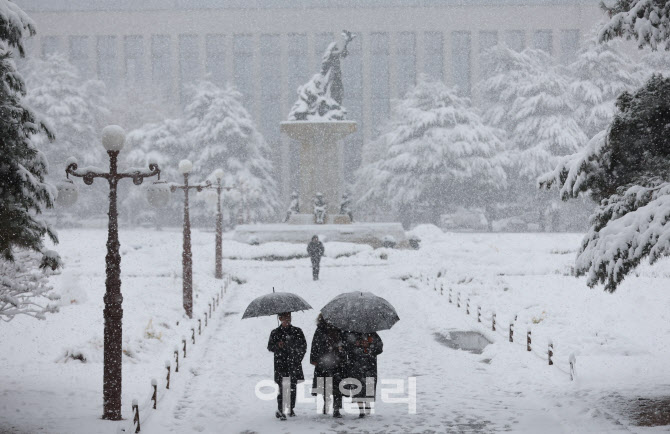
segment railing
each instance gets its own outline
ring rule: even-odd
[[[140,433],[142,428],[151,418],[154,412],[153,410],[158,410],[159,405],[170,389],[172,373],[177,374],[182,370],[187,358],[187,340],[186,335],[182,335],[180,342],[175,346],[172,355],[175,361],[165,360],[164,365],[164,387],[159,387],[157,379],[153,377],[150,382],[151,385],[149,397],[140,405],[137,399],[132,399],[132,409],[133,415],[131,424],[126,422],[118,427],[116,433]],[[208,310],[203,311],[204,321],[204,327],[208,327],[208,324],[211,324],[212,314],[219,306],[231,283],[231,278],[228,273],[223,276],[223,285],[207,302]],[[196,345],[196,331],[195,322],[187,323],[185,329],[191,332],[191,345]],[[197,333],[199,337],[203,331],[202,324],[202,317],[197,319],[198,322]],[[180,365],[180,351],[181,349],[182,355]]]
[[[465,298],[465,315],[481,327],[486,327],[485,324],[490,324],[490,330],[493,334],[501,337],[510,343],[525,347],[527,353],[530,353],[547,363],[548,366],[552,366],[569,377],[572,382],[576,379],[576,356],[572,353],[568,355],[567,365],[563,366],[559,366],[556,362],[554,344],[551,338],[547,340],[546,350],[543,350],[538,346],[533,343],[533,335],[530,327],[527,328],[525,342],[515,337],[515,332],[518,315],[509,316],[510,320],[507,327],[501,325],[498,321],[498,316],[496,310],[492,309],[487,309],[482,312],[482,305],[477,305],[474,319],[471,313],[471,296],[467,294],[462,294]],[[443,273],[439,272],[437,278],[432,279],[425,275],[421,274],[418,279],[428,288],[432,287],[435,293],[443,296],[445,292],[443,278]],[[453,288],[449,287],[447,291],[448,293],[448,303],[455,306],[457,310],[461,311],[463,297],[459,290],[454,296]]]

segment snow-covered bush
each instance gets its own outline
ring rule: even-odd
[[[49,270],[39,271],[41,259],[37,253],[23,250],[15,252],[15,257],[13,263],[5,259],[0,259],[0,320],[9,321],[18,315],[27,315],[39,319],[45,319],[45,313],[55,312],[59,309],[56,304],[50,304],[51,301],[59,300],[59,296],[51,292],[53,288],[48,283]]]
[[[397,240],[392,236],[390,235],[385,235],[382,239],[382,247],[387,248],[395,248],[397,244]]]

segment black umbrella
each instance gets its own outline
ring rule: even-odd
[[[295,294],[286,292],[273,292],[273,293],[261,296],[253,300],[244,312],[242,319],[255,317],[275,315],[286,312],[292,312],[313,309],[302,297]]]
[[[350,292],[338,295],[321,309],[321,313],[326,321],[334,326],[343,330],[365,333],[369,333],[377,331],[390,329],[400,319],[394,308],[388,301],[369,292]]]

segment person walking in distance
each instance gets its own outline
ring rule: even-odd
[[[274,353],[274,381],[279,385],[279,393],[277,397],[278,409],[274,415],[281,420],[286,420],[285,408],[289,406],[287,402],[289,397],[285,395],[290,389],[290,409],[289,416],[295,416],[294,410],[296,401],[297,383],[305,380],[302,368],[302,362],[307,350],[306,340],[301,329],[291,325],[291,312],[286,312],[278,315],[281,325],[272,331],[268,343],[268,350]]]
[[[318,280],[320,268],[320,261],[325,252],[325,249],[322,242],[319,240],[317,235],[314,235],[311,240],[307,247],[307,251],[310,257],[312,265],[313,280]]]

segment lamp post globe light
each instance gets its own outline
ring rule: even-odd
[[[175,183],[170,183],[170,191],[174,192],[178,190],[183,190],[185,194],[184,199],[183,247],[182,257],[183,273],[183,306],[186,314],[190,319],[193,316],[192,271],[191,231],[189,209],[189,190],[194,189],[199,192],[206,188],[210,187],[211,184],[208,180],[204,185],[200,184],[191,186],[189,184],[189,174],[193,168],[193,164],[188,160],[181,160],[178,165],[179,171],[184,175],[184,184],[180,185]]]
[[[132,178],[134,185],[141,185],[145,178],[156,176],[160,177],[160,170],[157,164],[150,162],[148,171],[135,170],[128,172],[117,172],[117,162],[119,153],[123,147],[125,139],[125,132],[121,127],[113,125],[105,127],[102,132],[102,143],[108,154],[110,162],[109,171],[105,172],[94,169],[78,170],[78,163],[74,158],[67,161],[66,176],[82,177],[86,185],[91,185],[96,177],[106,179],[109,185],[108,237],[107,241],[105,293],[103,300],[105,305],[103,312],[104,320],[104,355],[103,378],[103,419],[112,420],[121,420],[122,360],[122,320],[123,316],[120,271],[121,256],[119,252],[117,198],[117,186],[120,179],[127,178]],[[69,191],[69,187],[64,186],[59,190],[63,192]],[[73,200],[71,196],[63,202],[76,201],[76,194]]]

